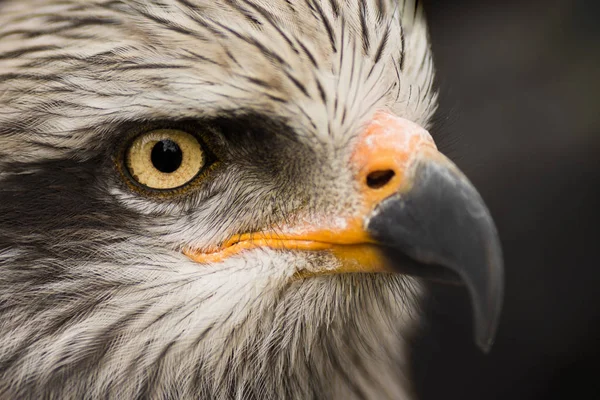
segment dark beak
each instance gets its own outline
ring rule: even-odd
[[[390,267],[399,272],[449,282],[463,282],[468,289],[472,301],[476,342],[484,352],[488,352],[493,343],[499,320],[503,297],[503,261],[498,235],[493,221],[488,210],[479,194],[463,174],[448,161],[422,159],[414,166],[410,189],[396,193],[379,204],[367,221],[366,228],[369,234],[383,246],[385,256]]]

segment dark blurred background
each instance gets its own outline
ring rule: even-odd
[[[600,398],[600,85],[600,2],[592,0],[527,0],[521,1],[425,0],[441,92],[441,111],[433,133],[442,150],[460,166],[479,189],[495,218],[504,248],[506,275],[505,305],[495,346],[489,355],[482,354],[473,344],[469,299],[464,289],[434,286],[428,306],[430,321],[426,334],[419,337],[414,358],[418,392],[423,400],[456,399],[565,399]]]

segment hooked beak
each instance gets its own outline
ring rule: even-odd
[[[406,192],[398,192],[381,202],[366,222],[366,231],[381,244],[388,264],[398,272],[451,282],[458,278],[464,283],[470,292],[475,322],[475,335],[477,343],[484,352],[489,351],[493,343],[499,320],[503,297],[503,263],[500,244],[494,223],[482,199],[467,179],[454,168],[437,162],[421,161],[414,167],[412,188]]]
[[[242,251],[259,247],[300,251],[324,251],[333,253],[341,262],[337,268],[310,272],[304,276],[354,272],[397,272],[447,282],[463,282],[466,286],[472,299],[476,342],[484,352],[490,351],[498,324],[503,298],[503,263],[498,234],[488,210],[479,194],[468,180],[451,161],[438,152],[428,132],[411,122],[385,113],[377,113],[358,143],[352,157],[363,206],[362,210],[346,218],[340,228],[327,221],[314,221],[304,225],[271,232],[258,232],[236,235],[212,252],[187,249],[183,252],[193,260],[203,263],[219,262]]]

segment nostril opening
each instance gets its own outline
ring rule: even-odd
[[[379,189],[383,187],[389,183],[395,175],[395,172],[392,170],[381,170],[379,171],[375,171],[367,175],[367,184],[370,188],[375,189]]]

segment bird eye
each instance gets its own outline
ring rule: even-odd
[[[174,189],[182,186],[194,179],[206,164],[206,154],[201,144],[196,137],[183,131],[168,129],[160,129],[143,134],[135,138],[125,153],[126,165],[132,178],[140,184],[150,189],[165,190]]]

